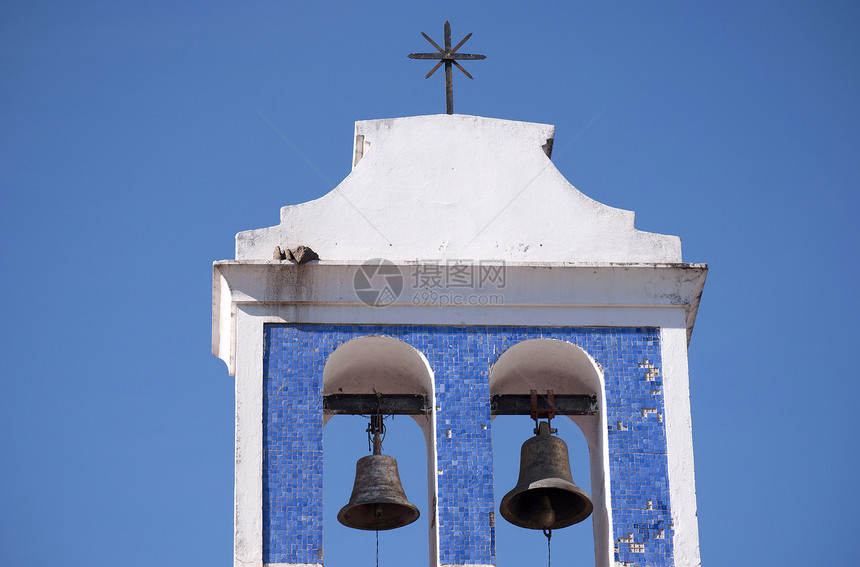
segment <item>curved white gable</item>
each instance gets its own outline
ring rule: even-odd
[[[284,249],[304,245],[314,249],[324,261],[360,261],[380,257],[399,263],[420,259],[502,260],[510,262],[635,263],[681,263],[680,238],[635,230],[634,213],[604,205],[584,196],[561,175],[543,150],[554,135],[554,126],[461,115],[435,115],[356,122],[355,168],[338,187],[318,200],[282,208],[280,225],[237,234],[236,260],[271,259],[276,245]]]

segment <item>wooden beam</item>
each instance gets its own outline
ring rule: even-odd
[[[430,413],[432,407],[427,396],[406,394],[331,394],[323,396],[323,410],[325,414],[332,415],[338,414],[371,415],[378,413],[385,415],[418,415]]]
[[[597,414],[599,409],[596,396],[586,395],[568,395],[554,394],[555,415],[592,415]],[[491,399],[491,415],[531,415],[531,395],[493,395]],[[546,395],[538,395],[538,404],[540,408],[547,408]]]
[[[372,415],[378,413],[385,415],[419,415],[431,413],[432,407],[431,401],[428,396],[413,394],[330,394],[323,397],[323,410],[326,415],[346,414],[355,415]],[[596,396],[586,395],[572,395],[554,394],[554,401],[557,415],[596,415],[599,409]],[[491,415],[531,415],[531,395],[496,395],[491,397]],[[545,395],[538,395],[539,407],[545,408],[547,403]]]

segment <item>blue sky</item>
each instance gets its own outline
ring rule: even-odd
[[[711,265],[690,349],[692,409],[702,558],[705,565],[849,565],[855,558],[858,451],[855,412],[858,396],[857,206],[860,178],[860,10],[854,2],[819,2],[498,3],[92,2],[5,2],[0,20],[0,217],[4,295],[2,449],[0,479],[0,564],[112,565],[228,565],[232,554],[233,384],[224,365],[210,354],[211,261],[232,257],[234,233],[277,223],[279,207],[320,197],[350,172],[354,120],[444,113],[443,77],[422,78],[432,64],[406,59],[407,53],[428,50],[420,31],[440,41],[445,19],[452,22],[454,41],[473,31],[467,50],[488,56],[467,66],[475,81],[455,75],[456,112],[557,125],[553,162],[578,189],[600,202],[636,212],[638,229],[682,236],[685,261]],[[524,530],[500,538],[499,565],[517,565],[516,546],[543,563],[544,539]],[[425,565],[427,560],[395,561],[419,541],[389,533],[380,538],[381,565]],[[332,542],[341,537],[327,525],[327,565],[372,565],[371,547],[355,547],[351,558],[338,559]],[[355,444],[344,424],[340,442],[362,453],[363,431]],[[420,487],[404,478],[411,499],[426,509]],[[423,464],[406,456],[402,467],[423,472]],[[294,143],[307,161],[276,133],[261,114]],[[403,435],[419,435],[404,418]]]

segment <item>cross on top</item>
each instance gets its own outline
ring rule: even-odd
[[[447,20],[444,25],[444,50],[426,34],[422,32],[422,36],[437,49],[438,53],[412,53],[407,56],[412,59],[438,59],[439,61],[424,78],[426,79],[433,75],[444,62],[445,66],[446,88],[446,106],[447,114],[453,114],[453,87],[452,66],[456,66],[461,71],[470,79],[474,79],[456,60],[477,60],[486,59],[484,55],[456,53],[458,49],[471,37],[472,33],[467,34],[452,50],[451,43],[451,26]]]

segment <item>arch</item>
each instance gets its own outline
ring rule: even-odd
[[[528,394],[532,389],[542,392],[552,390],[557,394],[585,394],[597,396],[599,408],[598,415],[569,416],[582,432],[588,445],[592,494],[591,498],[594,505],[592,521],[595,547],[595,562],[598,567],[608,567],[612,564],[613,550],[611,523],[611,513],[608,440],[605,406],[606,401],[604,376],[599,364],[584,350],[576,345],[565,341],[549,339],[531,339],[515,344],[504,352],[490,368],[490,395],[505,394]]]
[[[415,348],[396,338],[377,335],[371,335],[354,338],[339,346],[327,359],[323,371],[323,394],[344,393],[355,394],[373,393],[375,389],[381,393],[390,394],[420,394],[431,395],[433,391],[433,374],[425,357]]]
[[[436,518],[437,484],[436,470],[437,458],[435,439],[436,418],[433,400],[434,386],[434,374],[426,357],[414,347],[396,338],[378,335],[368,335],[352,339],[337,347],[326,360],[323,370],[323,395],[334,394],[421,394],[431,397],[431,414],[409,416],[416,421],[424,436],[426,446],[428,510],[430,565],[436,565],[438,556],[438,530]],[[324,416],[324,425],[328,423],[331,416]]]

